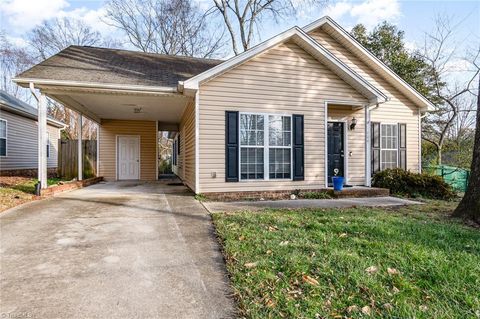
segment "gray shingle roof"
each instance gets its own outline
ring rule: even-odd
[[[0,110],[6,110],[12,112],[21,116],[37,120],[38,116],[37,109],[17,98],[7,93],[6,91],[0,90]],[[62,127],[65,125],[61,122],[50,118],[47,118],[48,123],[57,127]]]
[[[124,50],[82,46],[70,46],[44,61],[17,76],[17,78],[28,78],[67,81],[93,82],[108,84],[136,85],[166,87],[177,87],[178,81],[182,81],[201,73],[223,62],[219,60],[195,58]]]
[[[36,117],[37,115],[37,109],[26,103],[2,90],[0,90],[0,104],[11,107],[12,108],[23,112],[28,113]]]

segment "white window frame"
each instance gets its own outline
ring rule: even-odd
[[[8,155],[8,121],[6,119],[0,118],[0,121],[6,122],[5,123],[5,155],[0,155],[0,157],[7,157]]]
[[[239,112],[238,122],[239,132],[239,136],[238,143],[239,147],[238,158],[238,162],[239,182],[250,182],[273,181],[293,181],[293,121],[292,114],[280,113],[270,113],[248,112]],[[264,179],[242,179],[241,168],[241,148],[264,148],[264,157],[263,155],[264,163]],[[264,118],[264,145],[246,145],[242,146],[240,138],[241,130],[241,115],[262,115]],[[270,146],[269,135],[269,120],[268,116],[275,116],[290,117],[290,147],[282,146]],[[277,148],[286,149],[290,148],[290,178],[270,178],[269,169],[269,148]]]
[[[395,168],[399,167],[399,138],[399,132],[398,123],[380,122],[380,171],[382,171],[386,169],[387,168],[383,168],[383,151],[395,151],[396,153],[396,164]],[[396,137],[396,141],[397,147],[395,149],[391,148],[383,148],[382,145],[382,137],[383,139],[382,126],[385,126],[383,125],[394,126],[397,134]]]

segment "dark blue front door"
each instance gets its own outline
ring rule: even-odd
[[[332,183],[332,176],[334,176],[334,168],[339,170],[338,176],[342,176],[345,177],[344,172],[344,122],[328,122],[327,130],[327,134],[328,161],[328,184],[331,185]]]

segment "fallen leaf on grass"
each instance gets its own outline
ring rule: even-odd
[[[272,251],[271,250],[267,250],[266,253],[268,255],[272,254]]]
[[[351,305],[353,306],[349,306],[347,309],[347,311],[350,315],[350,313],[358,311],[358,306],[354,305]]]
[[[347,233],[342,233],[338,236],[341,238],[347,237]]]
[[[281,241],[279,245],[281,246],[285,246],[288,245],[289,241],[282,241],[282,243]]]
[[[377,272],[378,270],[379,269],[375,266],[371,266],[367,268],[364,270],[368,273],[372,274]]]
[[[307,275],[303,275],[302,277],[303,281],[310,284],[315,286],[319,285],[319,282],[315,279]]]
[[[393,309],[393,306],[389,303],[385,303],[384,305],[383,303],[383,308],[389,311]]]
[[[363,314],[370,316],[371,312],[371,310],[370,306],[363,306],[361,310]]]
[[[388,274],[393,275],[398,275],[399,273],[399,271],[397,269],[393,268],[387,268],[387,270]]]
[[[393,293],[396,294],[400,292],[400,290],[396,287],[394,286],[392,289]]]
[[[274,308],[276,305],[276,304],[272,299],[268,298],[265,303],[266,306],[270,308]]]
[[[272,231],[277,231],[278,229],[278,227],[274,226],[268,226],[268,230],[274,232]]]
[[[253,268],[257,266],[258,262],[252,262],[250,263],[246,263],[243,265],[247,268]]]
[[[420,304],[419,309],[424,312],[428,310],[428,307],[425,305],[421,305]]]

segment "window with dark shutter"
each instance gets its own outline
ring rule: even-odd
[[[399,167],[405,170],[407,169],[407,156],[406,147],[407,149],[406,140],[406,131],[407,133],[406,124],[404,123],[399,123],[398,125],[399,139],[398,147],[399,155],[399,163],[398,167]]]
[[[293,181],[299,181],[304,180],[304,115],[297,115],[292,115],[293,123]]]
[[[239,112],[235,111],[226,111],[225,116],[225,164],[226,162],[225,171],[225,178],[226,182],[239,182],[239,165],[238,161],[239,157]]]
[[[379,171],[380,171],[380,149],[381,151],[380,142],[380,123],[378,122],[372,122],[371,125],[371,171],[372,175]]]

